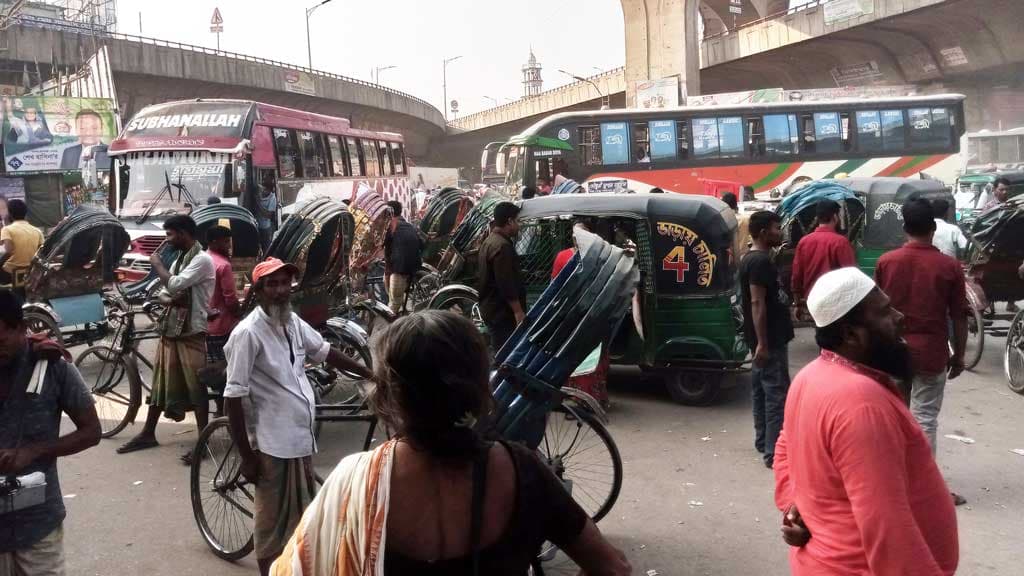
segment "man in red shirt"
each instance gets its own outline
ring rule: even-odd
[[[900,335],[903,316],[871,279],[852,266],[827,273],[818,280],[808,297],[808,308],[816,326],[816,339],[822,354],[796,375],[786,402],[784,428],[775,447],[775,503],[783,513],[783,535],[790,545],[790,565],[793,576],[838,576],[887,575],[948,576],[955,573],[958,563],[958,540],[956,516],[949,493],[921,429],[908,410],[893,379],[906,377],[911,370],[911,353]]]
[[[222,226],[213,226],[207,232],[207,251],[215,265],[215,284],[210,299],[207,344],[207,359],[209,363],[225,362],[224,347],[234,327],[240,319],[241,306],[237,297],[235,281],[230,260],[232,253],[232,234],[230,229]]]
[[[910,240],[902,247],[885,254],[879,259],[875,274],[878,286],[890,296],[893,305],[906,316],[905,337],[912,352],[915,375],[909,392],[911,410],[928,438],[934,455],[937,435],[937,421],[942,402],[946,380],[955,378],[963,371],[967,329],[966,318],[968,313],[964,276],[960,264],[954,259],[941,253],[931,242],[936,226],[927,200],[916,199],[907,202],[902,209],[904,229]],[[949,355],[949,319],[953,322],[953,356]]]
[[[798,311],[804,307],[806,297],[819,277],[832,270],[856,265],[856,257],[852,246],[847,238],[838,232],[840,221],[840,205],[831,199],[822,199],[816,204],[817,227],[813,232],[801,238],[796,249],[792,265],[791,280],[791,288],[794,305]]]

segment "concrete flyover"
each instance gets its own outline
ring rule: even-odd
[[[261,101],[350,119],[354,127],[398,132],[405,135],[410,155],[421,158],[426,153],[431,141],[444,135],[446,129],[443,114],[429,103],[407,94],[371,83],[281,62],[174,42],[108,32],[45,19],[21,17],[15,24],[0,33],[0,60],[3,64],[2,82],[21,85],[23,62],[33,71],[38,64],[46,74],[53,63],[59,67],[79,65],[100,46],[108,46],[118,97],[125,119],[146,105],[177,99],[196,98],[241,98]],[[312,95],[288,91],[296,76],[311,83]]]

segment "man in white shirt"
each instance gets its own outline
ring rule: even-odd
[[[255,484],[254,507],[254,545],[261,574],[266,575],[295,529],[304,510],[315,494],[311,456],[317,449],[314,434],[315,403],[313,389],[305,374],[304,364],[326,362],[339,370],[371,378],[369,370],[330,346],[312,327],[292,312],[290,304],[291,285],[298,268],[275,258],[269,258],[256,266],[253,272],[253,290],[259,305],[235,327],[225,347],[227,370],[224,407],[230,421],[232,436],[242,459],[241,473]]]
[[[166,301],[166,310],[158,325],[160,337],[153,374],[152,391],[148,400],[149,408],[143,431],[116,450],[121,454],[158,446],[155,431],[161,414],[174,421],[181,422],[188,411],[194,411],[198,430],[202,431],[208,422],[208,401],[206,387],[198,378],[197,371],[206,364],[206,341],[208,309],[215,282],[215,267],[211,258],[196,239],[197,226],[190,216],[178,215],[167,218],[164,224],[168,244],[180,253],[168,270],[156,250],[150,257],[151,266],[158,274],[164,285],[161,299]],[[188,464],[190,458],[185,454],[183,461]]]
[[[946,199],[934,199],[932,203],[936,228],[932,244],[944,254],[958,260],[958,253],[967,249],[967,240],[959,227],[944,220],[951,206]]]

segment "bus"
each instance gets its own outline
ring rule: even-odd
[[[504,146],[505,142],[501,141],[489,143],[485,146],[481,156],[481,177],[480,182],[490,187],[499,187],[504,184],[504,176],[501,172],[503,162],[498,159],[501,148]]]
[[[960,148],[964,132],[963,95],[948,95],[690,107],[652,110],[609,110],[559,113],[546,118],[508,141],[503,148],[507,192],[516,195],[522,186],[536,186],[539,179],[551,181],[559,176],[580,182],[587,192],[646,192],[655,187],[671,192],[707,194],[731,185],[753,187],[756,192],[782,191],[795,179],[818,179],[840,176],[930,176],[951,185],[964,167]]]
[[[148,256],[163,240],[162,221],[175,214],[185,214],[215,198],[240,205],[256,212],[263,182],[273,181],[279,209],[274,225],[299,202],[322,196],[351,201],[361,189],[373,189],[386,200],[409,201],[409,183],[403,136],[395,133],[366,131],[352,128],[349,120],[245,100],[195,99],[148,106],[135,115],[109,147],[113,178],[110,202],[134,241],[121,266],[127,278],[144,276],[149,270]]]
[[[1003,131],[983,131],[967,134],[968,143],[967,168],[1008,169],[1019,169],[1024,167],[1024,127]]]

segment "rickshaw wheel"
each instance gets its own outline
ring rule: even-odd
[[[1024,395],[1024,312],[1018,312],[1011,324],[1006,337],[1006,344],[1004,352],[1004,369],[1008,386],[1014,392]]]
[[[965,370],[973,370],[979,363],[983,353],[985,340],[985,322],[981,310],[972,309],[972,314],[968,316],[967,323],[967,350],[965,356]]]
[[[667,390],[674,401],[680,404],[692,406],[708,406],[716,400],[721,390],[722,375],[717,372],[700,370],[695,372],[683,369],[671,369],[664,372],[664,379]]]
[[[62,342],[62,334],[57,324],[53,318],[46,314],[36,311],[29,311],[25,313],[24,318],[27,328],[31,333],[42,334],[58,342]]]

